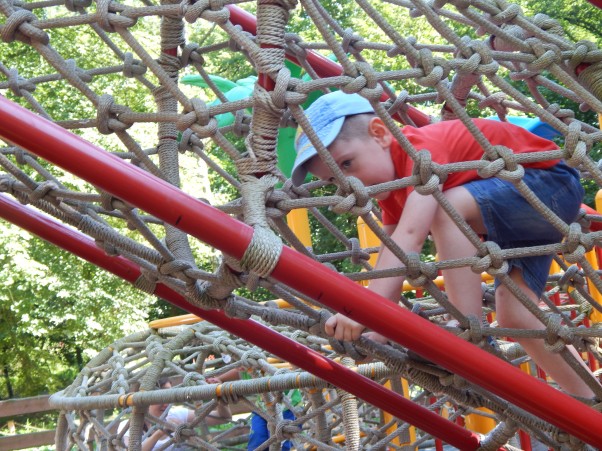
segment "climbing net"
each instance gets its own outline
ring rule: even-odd
[[[172,442],[165,444],[215,450],[234,449],[247,442],[249,435],[248,418],[251,412],[269,421],[272,434],[265,446],[292,439],[296,446],[312,446],[321,449],[340,449],[343,444],[354,448],[381,447],[389,443],[428,443],[433,438],[423,434],[417,442],[415,431],[391,417],[383,421],[381,411],[341,390],[336,389],[309,373],[291,369],[288,364],[206,322],[199,322],[189,326],[169,326],[140,332],[117,341],[96,356],[68,389],[54,401],[65,410],[61,414],[56,444],[58,449],[68,449],[75,445],[83,449],[95,442],[114,449],[124,449],[137,436],[144,440],[159,428],[170,433]],[[202,427],[207,416],[215,406],[215,384],[209,384],[206,380],[241,368],[251,378],[222,383],[222,399],[228,402],[235,419],[221,429]],[[194,424],[173,424],[166,412],[161,418],[145,416],[144,406],[161,403],[184,406],[196,412]],[[399,392],[404,390],[393,370],[380,363],[371,363],[358,366],[359,373],[393,385]],[[296,334],[298,340],[310,343],[332,357],[338,357],[325,339],[307,334]],[[158,377],[170,373],[174,388],[154,390]],[[107,421],[99,421],[98,412],[111,412],[111,408],[118,412]],[[420,403],[428,392],[416,388],[414,394]],[[283,335],[294,336],[287,327],[276,327]],[[293,421],[282,416],[286,409],[294,413]],[[140,432],[145,419],[153,425],[144,432]],[[300,393],[298,398],[286,395],[293,391]],[[457,407],[463,412],[470,411],[467,407]],[[189,318],[176,318],[185,323]],[[131,392],[133,387],[139,387],[138,391]],[[126,398],[118,393],[129,393]],[[71,409],[78,411],[78,418]],[[299,401],[302,392],[303,404]]]
[[[294,188],[278,161],[276,145],[292,135],[296,126],[312,133],[302,110],[314,92],[336,89],[363,95],[376,105],[376,111],[399,141],[403,141],[396,121],[420,126],[435,120],[457,118],[468,125],[470,108],[488,109],[502,120],[513,114],[537,116],[561,135],[562,148],[546,157],[563,159],[601,187],[602,173],[591,155],[602,139],[602,132],[550,100],[559,95],[577,104],[580,110],[602,113],[602,54],[591,42],[569,42],[556,22],[547,16],[525,17],[518,6],[501,1],[424,1],[355,2],[357,17],[377,30],[372,38],[344,28],[316,1],[260,2],[248,5],[258,18],[226,1],[171,2],[45,1],[28,3],[15,0],[2,0],[0,89],[6,96],[108,150],[114,155],[253,227],[253,248],[242,261],[223,254],[216,265],[199,263],[199,243],[174,225],[61,170],[23,148],[9,143],[0,149],[1,191],[52,216],[89,236],[109,255],[124,257],[142,269],[135,286],[151,293],[162,283],[202,309],[220,309],[233,318],[255,318],[324,353],[324,318],[330,314],[323,304],[270,277],[283,243],[357,281],[402,274],[411,285],[412,295],[401,296],[405,306],[436,323],[452,315],[461,326],[448,330],[516,365],[528,360],[511,339],[524,336],[544,340],[549,348],[562,354],[591,387],[599,387],[565,348],[568,343],[587,353],[593,366],[600,359],[597,328],[581,328],[602,307],[595,296],[602,288],[597,266],[589,255],[600,239],[595,215],[582,213],[579,224],[566,224],[551,215],[538,199],[523,193],[567,237],[563,243],[542,249],[500,249],[483,241],[457,218],[458,225],[476,246],[477,255],[463,260],[431,262],[403,252],[382,232],[372,194],[409,186],[427,194],[436,193],[440,180],[452,171],[471,170],[519,183],[521,174],[518,157],[480,138],[485,155],[482,160],[435,167],[424,153],[404,142],[403,147],[416,164],[414,176],[371,188],[337,174],[336,192],[316,180]],[[497,277],[510,286],[504,259],[532,255],[532,251],[559,254],[538,314],[546,330],[505,330],[462,315],[449,301],[436,281],[439,269],[466,266]],[[420,401],[435,399],[433,411],[450,402],[459,416],[486,406],[503,426],[487,435],[495,444],[508,442],[520,425],[548,446],[581,442],[493,395],[395,345],[380,345],[363,338],[357,345],[329,340],[332,351],[359,361],[369,354],[380,358],[395,376],[409,379]],[[125,407],[111,396],[126,395],[143,371],[123,364],[132,352],[155,356],[154,344],[165,346],[171,335],[146,332],[100,354],[98,362],[90,364],[66,394],[63,408],[76,410]],[[251,346],[233,337],[226,352],[222,340],[203,327],[186,332],[203,350],[157,353],[164,360],[158,371],[184,377],[183,387],[199,387],[192,401],[208,401],[216,390],[204,384],[204,353],[224,354],[241,366],[261,369],[263,377],[277,377],[275,369],[264,365],[265,358],[244,356]],[[320,415],[337,410],[341,395],[333,395],[332,404],[325,401],[322,383],[303,373],[301,380],[283,374],[283,387],[300,387],[313,414],[301,410],[294,428],[282,429],[318,447],[338,447],[318,426]],[[398,255],[405,266],[384,272],[374,272],[370,259],[379,249],[342,234],[332,213],[361,218],[378,239]],[[300,239],[285,215],[307,208],[313,229],[330,234],[339,247],[322,252]],[[247,96],[230,99],[215,81],[224,61],[258,77]],[[395,17],[412,18],[439,32],[440,43],[423,43],[392,25]],[[381,421],[376,432],[365,433],[366,446],[374,446],[408,430],[407,423],[387,434]],[[134,396],[133,430],[140,431],[142,409],[158,399],[142,391]],[[272,303],[257,304],[247,292],[266,289],[293,308],[283,309]],[[265,392],[265,381],[254,387],[242,381],[231,384],[234,395],[244,397]],[[80,423],[64,415],[66,429],[82,431],[85,424],[100,425],[91,413],[80,413]],[[299,34],[287,32],[299,7],[310,21]],[[205,96],[178,81],[185,75],[199,77]],[[170,402],[182,402],[177,388],[163,396]],[[373,424],[373,411],[366,405],[362,424]],[[274,428],[279,415],[269,409],[263,412]],[[491,309],[491,287],[484,285],[484,304]],[[110,427],[101,426],[95,437],[106,441]],[[80,439],[61,439],[66,446],[86,446]],[[156,384],[156,375],[141,382],[147,390]],[[104,52],[84,53],[84,44]],[[498,338],[498,346],[490,347],[487,336]],[[205,445],[221,438],[199,438]],[[186,347],[176,339],[174,350]]]

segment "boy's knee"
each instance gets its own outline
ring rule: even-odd
[[[431,226],[431,232],[436,235],[439,230],[444,231],[451,227],[457,227],[450,216],[439,206],[438,206],[435,212]]]
[[[517,299],[513,296],[507,288],[503,286],[499,286],[496,291],[496,319],[498,326],[503,328],[520,329],[524,328],[528,329],[535,328],[540,324],[536,317]]]
[[[483,226],[479,207],[476,201],[470,192],[463,186],[459,186],[445,191],[444,193],[446,198],[449,203],[458,214],[474,228],[477,233],[483,233]],[[448,213],[439,205],[436,211],[433,221],[433,227],[438,227],[441,229],[444,227],[458,227]]]

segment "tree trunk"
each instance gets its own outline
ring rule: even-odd
[[[10,380],[9,369],[8,365],[3,366],[3,372],[7,391],[8,395],[8,398],[14,398],[14,394],[11,382]]]

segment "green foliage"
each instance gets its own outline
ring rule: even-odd
[[[123,335],[145,327],[147,305],[154,303],[153,299],[105,272],[30,235],[12,226],[1,223],[0,245],[0,329],[0,366],[8,372],[9,379],[0,385],[0,398],[8,397],[8,382],[16,397],[25,397],[58,390],[68,385],[82,366],[101,349]]]
[[[602,10],[585,1],[579,2],[574,2],[563,0],[547,0],[544,2],[537,0],[518,0],[517,3],[525,8],[525,14],[534,15],[539,13],[547,15],[557,20],[562,26],[568,39],[574,42],[582,40],[588,40],[602,44],[602,36],[600,32],[600,25],[602,22]]]

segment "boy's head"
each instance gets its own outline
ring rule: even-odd
[[[367,99],[358,94],[347,94],[341,91],[337,91],[319,97],[305,112],[306,117],[324,146],[328,147],[333,143],[341,131],[346,118],[349,116],[366,113],[374,113],[374,109]],[[317,151],[305,133],[301,131],[295,139],[295,148],[297,155],[292,171],[291,178],[295,186],[302,185],[308,171],[304,164],[317,155]]]
[[[376,116],[370,102],[356,93],[351,95],[338,91],[319,97],[306,111],[306,116],[323,145],[327,148],[335,163],[344,175],[357,177],[367,187],[396,179],[396,174],[390,151],[393,136],[380,118]],[[318,155],[317,151],[304,132],[300,132],[295,142],[297,156],[291,176],[293,184],[297,186],[302,184],[308,172],[323,180],[333,179],[332,169]],[[386,198],[389,193],[380,193],[376,199]]]

